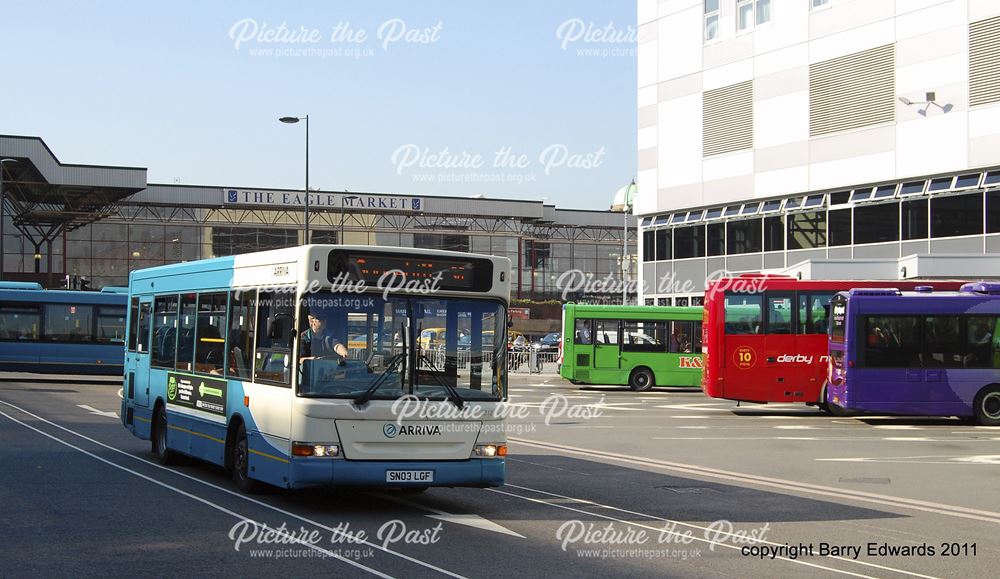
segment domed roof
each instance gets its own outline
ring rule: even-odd
[[[631,183],[620,188],[615,194],[613,202],[611,207],[611,211],[629,211],[634,204],[637,192],[637,188],[633,180]]]

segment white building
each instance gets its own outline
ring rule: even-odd
[[[698,292],[682,291],[685,281],[701,290],[706,276],[718,271],[783,270],[807,260],[873,259],[897,264],[910,255],[981,255],[1000,252],[1000,189],[1000,138],[1000,2],[993,0],[638,0],[638,198],[635,208],[641,224],[642,299],[647,303],[683,303]]]

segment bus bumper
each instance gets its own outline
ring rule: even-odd
[[[324,486],[401,487],[443,486],[448,487],[491,487],[502,486],[505,481],[505,459],[500,458],[474,459],[455,461],[357,461],[338,459],[293,458],[290,462],[290,488],[300,488]],[[386,473],[391,470],[434,471],[434,482],[388,482]]]

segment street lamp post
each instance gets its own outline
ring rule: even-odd
[[[636,185],[634,179],[627,187],[623,196],[623,204],[622,208],[623,216],[623,241],[622,264],[622,305],[626,305],[627,301],[627,275],[629,270],[630,262],[627,248],[628,226],[628,216],[631,211],[633,203],[633,199],[636,189]]]
[[[309,219],[310,198],[309,179],[309,116],[308,114],[303,117],[299,117],[287,116],[279,118],[279,121],[289,124],[296,124],[301,120],[305,120],[305,189],[304,212],[304,244],[310,244]]]
[[[4,279],[5,269],[4,236],[5,236],[4,226],[5,218],[5,195],[3,189],[3,164],[8,163],[16,163],[16,159],[6,158],[0,159],[0,280]]]

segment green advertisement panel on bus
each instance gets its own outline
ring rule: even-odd
[[[561,376],[575,383],[605,385],[626,385],[637,391],[645,391],[654,386],[680,386],[699,387],[702,373],[701,339],[703,308],[697,307],[623,306],[592,305],[569,303],[563,307],[563,360],[560,369]]]

